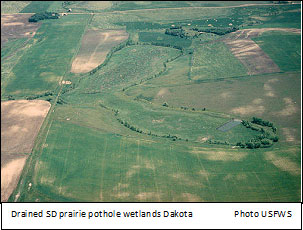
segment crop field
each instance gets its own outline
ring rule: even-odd
[[[54,1],[31,1],[30,4],[29,4],[20,11],[22,13],[36,13],[40,12],[47,11],[49,7],[50,7],[53,2]]]
[[[140,1],[128,2],[68,1],[1,2],[1,77],[1,200],[11,202],[300,202],[301,191],[301,3],[294,4],[263,1],[252,2],[214,1],[195,2],[191,1],[170,2]],[[60,16],[56,19],[47,19],[29,23],[28,18],[33,14],[45,11],[57,12]]]
[[[225,43],[230,49],[234,56],[240,60],[243,65],[248,69],[247,74],[252,75],[262,74],[267,73],[280,72],[280,70],[278,66],[273,62],[255,42],[249,39],[236,39],[238,40],[229,41],[225,41]]]
[[[295,152],[281,154],[279,150],[257,151],[253,155],[246,150],[219,148],[207,146],[201,147],[168,141],[163,141],[156,138],[141,138],[137,136],[124,136],[125,131],[117,130],[116,134],[104,132],[95,116],[96,124],[93,128],[88,128],[87,121],[81,121],[80,126],[71,116],[69,121],[66,117],[64,112],[61,116],[61,121],[55,120],[51,128],[40,158],[35,168],[31,181],[33,185],[28,192],[20,197],[20,201],[37,201],[41,202],[54,201],[127,201],[176,201],[181,200],[190,202],[197,201],[249,201],[257,199],[261,201],[291,200],[298,196],[299,185],[295,185],[300,173],[300,166],[296,162],[301,154],[295,148],[296,156],[291,155]],[[242,190],[246,185],[249,189],[247,194]],[[79,113],[85,119],[89,119],[89,117]],[[68,145],[69,152],[64,151]],[[280,155],[277,159],[274,154]],[[82,111],[77,109],[72,112]],[[293,189],[285,189],[289,186]],[[265,160],[262,155],[266,155]]]
[[[51,21],[43,23],[37,32],[37,34],[34,38],[35,45],[34,45],[21,57],[12,70],[11,77],[11,81],[6,85],[5,92],[15,96],[42,94],[46,92],[55,90],[59,86],[59,82],[63,74],[67,71],[74,53],[77,47],[89,16],[85,15],[76,16],[71,15],[64,18],[59,19],[59,22],[55,23]],[[57,63],[53,65],[48,65],[52,62]],[[74,21],[72,25],[67,24],[72,21]],[[65,47],[64,51],[61,47]],[[31,65],[31,69],[27,67]]]
[[[106,31],[88,30],[83,37],[80,50],[72,64],[71,72],[76,73],[84,73],[88,72],[103,63],[107,55],[112,48],[117,45],[124,41],[128,38],[128,34],[124,31],[120,31],[112,30]]]
[[[29,19],[30,15],[20,15],[15,14],[11,15],[1,15],[1,48],[3,47],[5,43],[12,39],[24,38],[25,37],[30,38],[28,37],[33,37],[40,25],[40,23],[36,24],[33,24],[28,22],[28,17]]]
[[[218,42],[219,43],[203,44],[199,46],[195,49],[192,63],[192,67],[191,78],[194,80],[213,79],[220,78],[224,78],[234,76],[243,76],[247,74],[245,66],[238,60],[235,57],[224,43]]]
[[[30,4],[30,1],[1,1],[1,15],[4,14],[13,13],[17,13],[19,12],[29,4]]]
[[[14,52],[22,47],[26,43],[27,39],[28,38],[22,38],[18,39],[13,39],[7,42],[6,43],[1,49],[1,58],[5,58],[8,54],[14,53]]]
[[[276,31],[264,32],[261,36],[260,36],[253,39],[268,55],[280,68],[283,71],[299,71],[301,67],[301,38],[300,34],[291,33]],[[282,46],[278,44],[284,44]]]

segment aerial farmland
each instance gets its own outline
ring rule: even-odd
[[[301,1],[295,1],[127,1],[1,1],[1,202],[300,202],[301,192]]]

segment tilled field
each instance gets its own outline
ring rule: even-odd
[[[10,39],[21,38],[26,37],[30,37],[34,36],[35,32],[36,32],[40,25],[40,23],[28,23],[28,18],[32,15],[28,14],[24,15],[18,14],[13,14],[9,15],[1,15],[1,47]]]
[[[125,31],[121,30],[112,30],[104,31],[92,30],[88,30],[84,36],[82,41],[80,50],[77,56],[72,63],[71,72],[76,73],[85,73],[95,68],[99,65],[103,63],[106,58],[106,56],[112,48],[127,39],[129,35]]]
[[[7,201],[7,200],[17,184],[21,173],[29,153],[31,153],[36,137],[50,107],[50,103],[42,100],[29,101],[25,100],[21,100],[17,101],[9,101],[1,102],[1,201]]]

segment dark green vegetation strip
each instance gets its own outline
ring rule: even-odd
[[[37,22],[41,20],[52,19],[57,19],[59,18],[59,14],[54,12],[48,12],[47,11],[43,12],[37,13],[31,16],[28,20],[30,22]]]
[[[70,63],[75,51],[75,48],[79,43],[89,15],[70,15],[54,21],[50,20],[43,21],[43,23],[34,38],[35,44],[29,50],[19,61],[13,69],[14,78],[9,83],[5,89],[5,93],[13,95],[20,96],[39,94],[49,91],[55,90],[59,85],[59,81],[69,67]]]
[[[40,12],[47,11],[50,6],[52,5],[53,1],[32,1],[32,2],[23,9],[22,9],[21,13],[36,13]]]
[[[252,39],[262,48],[262,50],[267,53],[272,60],[277,64],[282,71],[296,71],[301,69],[301,35],[297,34],[274,31],[275,32],[265,32],[260,36]]]
[[[140,32],[139,35],[139,41],[141,42],[145,42],[155,44],[169,45],[172,47],[176,46],[177,47],[186,48],[190,46],[192,42],[190,39],[176,37],[169,35],[161,33],[155,32]]]

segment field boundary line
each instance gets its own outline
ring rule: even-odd
[[[50,108],[46,117],[38,133],[31,153],[27,160],[20,177],[18,184],[16,188],[11,195],[9,199],[11,199],[16,195],[18,190],[20,193],[24,191],[26,192],[26,189],[24,189],[25,183],[32,179],[32,175],[28,175],[35,170],[35,166],[43,151],[43,145],[46,142],[49,132],[54,120],[52,116],[56,105],[63,88],[63,84],[61,84],[57,95],[53,103]],[[63,80],[70,68],[72,61],[74,57],[73,56],[70,63],[67,67],[65,72],[62,76],[60,82]],[[80,40],[81,42],[81,40],[90,20],[88,19]],[[16,201],[18,201],[21,196],[20,195]],[[45,132],[46,127],[47,128],[47,132],[45,134]]]
[[[208,184],[209,189],[212,194],[214,201],[216,201],[216,198],[214,194],[214,191],[211,185],[210,186],[209,178],[208,176],[210,175],[206,170],[200,158],[199,154],[195,154],[197,157],[199,163],[201,167],[206,173],[205,172],[206,178],[206,180]]]
[[[156,169],[153,158],[153,156],[149,151],[150,161],[153,163],[151,164],[155,167],[152,169],[153,172],[155,185],[157,193],[158,201],[159,202],[161,202],[160,194],[159,189],[159,187],[156,180],[157,179],[155,171],[156,171]]]
[[[102,161],[101,166],[102,164],[101,168],[102,166],[101,173],[101,183],[100,187],[101,201],[103,200],[103,195],[104,179],[104,173],[105,169],[104,171],[105,166],[104,168],[105,162],[105,156],[107,149],[107,142],[108,142],[106,137],[105,138],[105,139],[104,143],[105,141],[104,149],[102,157]],[[100,194],[99,197],[100,199]]]
[[[262,187],[262,188],[264,191],[267,197],[269,198],[270,202],[272,202],[272,199],[271,198],[264,187],[262,182],[255,172],[253,172],[259,182]]]
[[[8,79],[3,81],[2,76],[1,79],[1,98],[5,92],[5,85],[6,87],[8,83],[9,81],[7,80],[11,78],[9,76]],[[20,59],[24,56],[26,52],[23,52],[23,54],[17,57],[17,61],[15,62],[14,63],[9,70],[9,71],[8,75],[11,76],[12,71],[15,66],[19,63]],[[13,58],[14,54],[15,56],[18,51],[21,51],[22,48],[27,48],[23,47],[21,47],[8,57],[6,57],[3,59],[1,59],[1,76],[2,74],[2,61],[7,60],[7,58]],[[29,43],[29,39],[31,39],[30,37],[25,43],[25,44],[23,43],[22,45],[25,45]],[[32,45],[26,49],[30,49],[34,44],[30,44]]]

